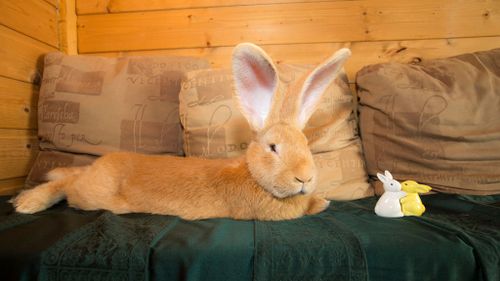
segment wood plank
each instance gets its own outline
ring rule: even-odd
[[[143,11],[166,10],[178,9],[195,8],[221,7],[238,6],[261,5],[289,3],[300,3],[321,2],[325,2],[325,0],[199,0],[195,1],[191,0],[154,0],[150,1],[138,0],[129,0],[125,1],[121,0],[77,0],[77,15],[94,14],[115,13]],[[326,0],[329,1],[350,1],[348,0]]]
[[[58,45],[57,23],[57,11],[55,7],[44,1],[36,0],[25,0],[21,1],[17,0],[4,0],[0,2],[0,23],[12,29],[31,37],[46,43],[57,48]]]
[[[42,43],[4,26],[0,25],[0,54],[0,76],[12,78],[17,80],[36,83],[39,79],[43,68],[43,55],[49,52],[56,51],[57,49]]]
[[[78,16],[79,53],[163,49],[231,46],[243,41],[248,41],[266,45],[364,41],[370,41],[472,37],[496,36],[500,34],[500,8],[496,0],[478,0],[464,1],[442,0],[403,1],[395,0],[373,0],[369,1],[345,1],[225,7],[129,13]]]
[[[26,177],[17,177],[19,178],[15,178],[0,180],[0,195],[12,195],[23,189],[25,180],[26,180]]]
[[[358,1],[341,1],[304,4],[264,5],[178,10],[141,13],[128,13],[84,16],[78,16],[78,26],[79,48],[80,53],[106,51],[160,49],[165,48],[182,48],[233,45],[243,41],[250,41],[262,44],[301,43],[337,41],[364,40],[365,36],[363,24],[362,6],[349,4]]]
[[[14,130],[0,129],[0,179],[5,179],[18,177],[22,177],[27,175],[38,152],[38,142],[35,130]]]
[[[62,1],[67,1],[65,0],[43,0],[46,2],[57,8],[58,6],[59,8],[59,2]]]
[[[281,45],[268,45],[263,47],[270,55],[274,59],[279,62],[306,64],[318,64],[341,47],[350,47],[353,53],[346,65],[346,71],[349,77],[350,81],[354,81],[355,75],[363,66],[390,61],[406,63],[414,61],[447,57],[470,52],[500,48],[500,36],[492,37],[420,40],[367,42],[301,44]],[[206,57],[213,67],[219,68],[230,67],[231,54],[233,47],[217,47],[213,48],[202,48],[121,52],[101,53],[95,55],[105,56],[150,55],[172,55]]]
[[[500,35],[500,6],[498,0],[472,0],[466,1],[442,0],[403,1],[395,0],[385,1],[377,0],[375,1],[365,1],[366,12],[367,40],[417,39],[442,38],[467,37],[492,36]]]
[[[102,0],[77,0],[76,3],[76,11],[77,15],[92,14],[103,14],[108,13],[109,5],[109,0],[104,1]]]
[[[77,18],[75,8],[75,0],[66,0],[61,3],[59,20],[58,24],[59,26],[59,30],[60,50],[65,53],[70,55],[74,55],[78,53],[77,48]]]
[[[37,128],[37,110],[38,92],[39,90],[37,86],[30,83],[22,82],[8,78],[0,77],[0,128],[29,129],[33,129]]]

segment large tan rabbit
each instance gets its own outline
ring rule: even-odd
[[[328,85],[333,81],[350,53],[349,49],[342,49],[295,84],[285,88],[279,83],[277,70],[272,61],[264,51],[253,44],[244,43],[237,46],[233,52],[232,63],[236,94],[240,109],[249,122],[254,132],[254,139],[249,145],[245,156],[231,159],[209,159],[143,155],[125,152],[113,153],[103,156],[89,166],[78,168],[58,168],[48,173],[49,182],[23,192],[12,200],[17,212],[24,213],[37,213],[66,198],[70,206],[86,210],[104,209],[119,214],[137,212],[180,216],[188,220],[222,217],[241,219],[275,220],[290,219],[321,212],[327,208],[329,201],[311,194],[315,187],[317,178],[315,165],[305,137],[302,130]]]

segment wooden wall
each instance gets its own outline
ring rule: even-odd
[[[152,1],[134,0],[77,0],[78,28],[78,53],[116,56],[130,54],[173,54],[207,56],[215,67],[228,67],[232,47],[239,42],[248,41],[262,45],[276,60],[300,63],[317,63],[342,46],[349,46],[353,51],[353,55],[346,67],[351,80],[363,65],[391,60],[407,62],[417,60],[455,55],[460,53],[500,47],[500,0],[369,0],[365,1],[339,0],[328,1],[312,0],[197,0],[156,0]]]
[[[352,49],[353,55],[346,67],[350,79],[354,79],[355,74],[363,65],[388,61],[408,62],[500,47],[500,0],[329,0],[73,0],[1,0],[0,5],[0,194],[10,193],[21,187],[37,151],[36,124],[36,108],[43,54],[59,49],[67,53],[92,54],[110,56],[163,54],[200,56],[207,57],[214,67],[228,67],[232,47],[239,42],[248,41],[260,44],[279,62],[306,63],[318,63],[337,49],[346,46]]]
[[[8,194],[21,187],[37,152],[36,121],[37,102],[43,54],[58,49],[57,14],[56,1],[30,0],[1,0],[0,5],[0,194]]]

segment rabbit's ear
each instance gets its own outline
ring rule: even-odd
[[[345,62],[351,56],[351,51],[345,47],[339,50],[332,56],[312,71],[306,79],[302,87],[300,95],[298,122],[299,127],[303,128],[315,110],[323,94],[328,87],[335,79],[342,68]]]
[[[387,181],[386,177],[382,174],[381,173],[377,173],[377,176],[379,180],[383,182],[387,182]]]
[[[385,174],[386,178],[390,179],[391,181],[393,178],[393,177],[391,173],[387,170],[385,170]]]
[[[263,128],[270,112],[272,107],[274,94],[278,88],[279,80],[277,71],[272,61],[266,53],[259,47],[250,43],[243,43],[236,46],[233,52],[232,59],[232,69],[235,86],[235,93],[239,103],[240,109],[254,130],[259,130]]]

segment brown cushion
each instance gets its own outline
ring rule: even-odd
[[[182,137],[178,109],[178,97],[181,79],[185,72],[209,67],[209,63],[204,59],[185,57],[133,57],[111,58],[84,56],[69,56],[56,52],[46,55],[38,108],[38,125],[41,149],[47,150],[94,155],[100,155],[113,151],[124,150],[145,153],[160,153],[182,155]]]
[[[161,153],[182,154],[182,137],[178,115],[178,97],[181,77],[185,71],[209,67],[208,62],[201,59],[182,57],[135,57],[109,58],[85,56],[67,56],[60,53],[50,53],[45,58],[45,65],[39,101],[39,134],[42,148],[98,155],[119,149],[147,153]]]
[[[377,172],[388,170],[399,180],[412,179],[432,186],[436,191],[467,194],[492,194],[500,192],[500,48],[489,51],[462,55],[450,58],[425,61],[417,65],[390,63],[367,66],[358,73],[356,81],[360,100],[360,127],[367,167],[369,174],[375,176]]]
[[[357,134],[357,128],[352,109],[352,95],[348,86],[346,76],[342,75],[326,92],[320,105],[309,121],[304,131],[308,139],[311,150],[314,154],[320,173],[318,191],[327,198],[340,200],[355,199],[373,195],[373,190],[368,183],[361,151],[360,141]],[[211,69],[188,72],[183,82],[180,97],[180,112],[184,135],[184,150],[187,156],[196,156],[213,158],[238,156],[244,153],[252,136],[250,128],[246,120],[240,112],[232,96],[232,80],[231,69]],[[312,67],[308,66],[278,64],[281,83],[289,83],[309,71]]]

